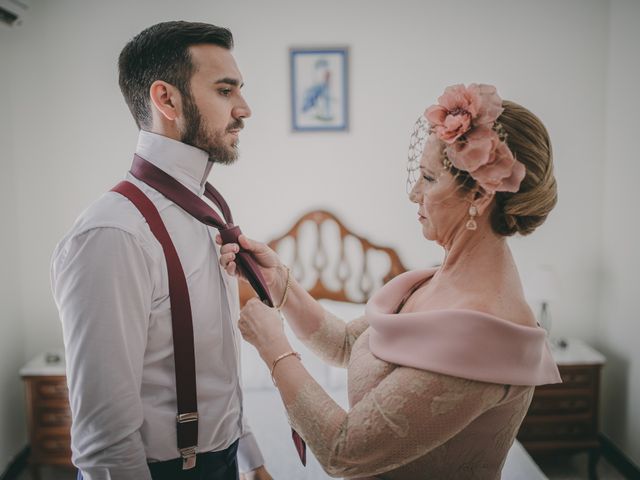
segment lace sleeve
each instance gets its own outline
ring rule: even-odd
[[[327,473],[332,476],[370,476],[394,469],[415,460],[450,439],[477,417],[504,397],[507,386],[473,381],[406,367],[397,367],[347,412],[334,402],[314,380],[306,382],[292,404],[286,406],[290,422],[293,428],[301,434]]]
[[[339,367],[346,368],[351,352],[352,346],[360,335],[368,328],[369,324],[364,316],[355,319],[347,323],[326,310],[324,310],[324,318],[318,329],[307,338],[302,340],[309,349],[328,364]]]

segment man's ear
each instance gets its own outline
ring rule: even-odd
[[[473,200],[473,204],[477,207],[478,215],[480,216],[489,208],[493,201],[495,197],[495,193],[491,192],[491,193],[475,188],[471,193],[471,197]]]
[[[181,96],[177,88],[170,84],[161,80],[157,80],[152,83],[149,91],[152,104],[159,113],[161,115],[169,121],[174,121],[181,115]]]

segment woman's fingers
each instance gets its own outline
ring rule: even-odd
[[[215,240],[220,246],[220,263],[222,267],[226,269],[228,264],[235,259],[235,254],[239,253],[241,249],[245,252],[251,253],[260,267],[267,270],[278,265],[279,260],[276,254],[265,244],[250,239],[244,235],[240,235],[236,243],[221,244],[222,241],[220,235],[216,235]],[[265,277],[269,282],[269,273]]]
[[[265,245],[259,242],[250,239],[243,234],[238,237],[239,244],[245,249],[251,251],[255,253],[261,253],[265,249]]]
[[[229,275],[234,276],[236,271],[236,264],[234,261],[231,261],[225,265],[224,268]]]
[[[237,253],[239,250],[239,244],[244,249],[248,250],[255,253],[259,253],[266,249],[266,245],[256,241],[250,239],[243,234],[238,237],[238,243],[228,243],[223,245],[222,239],[220,234],[216,234],[215,239],[216,243],[221,246],[221,252],[225,253],[225,252],[233,250]]]
[[[242,247],[246,249],[251,250],[252,244],[253,242],[247,237],[243,234],[241,234],[238,238],[239,243]]]
[[[222,246],[220,252],[221,252],[219,261],[221,266],[231,275],[235,275],[236,267],[235,262],[236,254],[239,250],[238,244],[228,244]]]
[[[230,244],[222,245],[219,251],[223,254],[231,252],[237,253],[239,251],[239,247],[238,244],[234,243],[228,243]]]
[[[235,261],[236,255],[233,251],[226,253],[222,253],[220,257],[219,263],[228,274],[234,276],[236,272],[236,265]]]
[[[235,260],[236,256],[237,255],[233,252],[230,252],[226,253],[222,253],[220,257],[220,261],[221,265],[225,268],[231,262]]]

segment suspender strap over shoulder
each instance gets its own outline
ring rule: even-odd
[[[193,330],[192,315],[186,278],[176,250],[157,209],[145,194],[131,182],[122,181],[111,190],[128,198],[145,218],[153,234],[162,246],[167,265],[171,311],[176,383],[177,409],[177,438],[178,448],[183,459],[183,469],[195,468],[198,436],[198,418]]]

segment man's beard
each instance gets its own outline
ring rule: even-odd
[[[185,120],[185,130],[182,134],[181,142],[198,148],[208,153],[209,157],[209,161],[225,165],[229,165],[235,162],[238,157],[238,153],[237,142],[231,146],[224,144],[224,137],[227,131],[219,132],[221,131],[210,132],[207,123],[202,117],[198,109],[190,95],[183,95],[183,100]],[[227,127],[227,130],[235,129],[239,129],[243,127],[243,119],[239,119]]]

